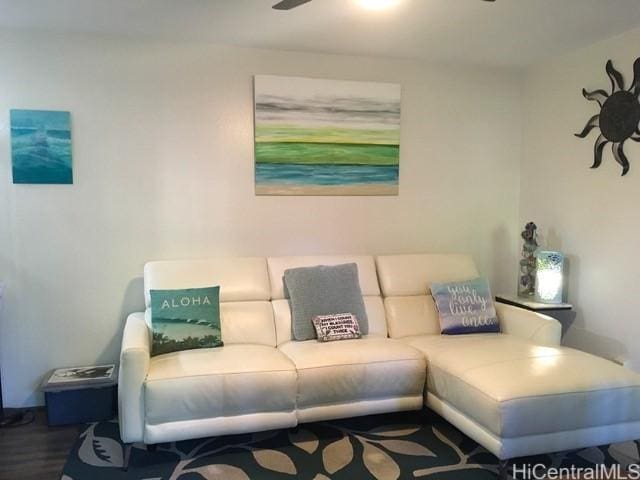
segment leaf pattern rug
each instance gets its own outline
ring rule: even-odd
[[[352,480],[369,479],[386,480],[422,478],[432,480],[471,480],[496,479],[498,470],[497,458],[428,409],[420,412],[405,412],[299,425],[295,428],[161,444],[153,451],[148,451],[144,444],[134,444],[128,472],[122,471],[123,447],[120,441],[117,421],[94,423],[84,426],[67,460],[61,480],[208,480],[212,479],[229,480],[264,479]],[[518,459],[517,463],[543,464],[556,467],[586,467],[596,464],[620,464],[624,468],[638,459],[633,441],[623,444]]]

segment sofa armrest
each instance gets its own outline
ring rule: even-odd
[[[124,443],[142,442],[144,435],[144,383],[149,369],[151,341],[149,329],[145,321],[144,313],[140,312],[129,315],[124,328],[120,358],[118,393],[120,435]]]
[[[510,305],[497,302],[495,304],[496,311],[499,318],[502,332],[508,334],[516,336],[536,343],[541,345],[554,346],[560,346],[562,327],[559,321],[546,315]]]

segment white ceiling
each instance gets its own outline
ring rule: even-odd
[[[271,6],[277,0],[0,0],[0,27],[38,29],[122,35],[176,41],[201,41],[275,49],[419,59],[438,61],[523,66],[594,42],[640,26],[640,0],[496,0],[495,4],[477,0],[401,0],[399,5],[392,10],[373,12],[362,10],[357,0],[317,0],[287,12],[271,10]]]

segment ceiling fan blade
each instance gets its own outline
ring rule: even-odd
[[[283,0],[278,3],[272,6],[273,9],[280,10],[289,10],[297,7],[306,3],[310,2],[312,0]]]

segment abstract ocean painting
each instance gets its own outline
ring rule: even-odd
[[[10,110],[10,119],[13,184],[73,184],[72,169],[70,112],[64,111]]]
[[[346,81],[263,75],[254,77],[255,125],[255,190],[257,195],[397,195],[399,178],[400,97],[400,85],[383,83]]]

